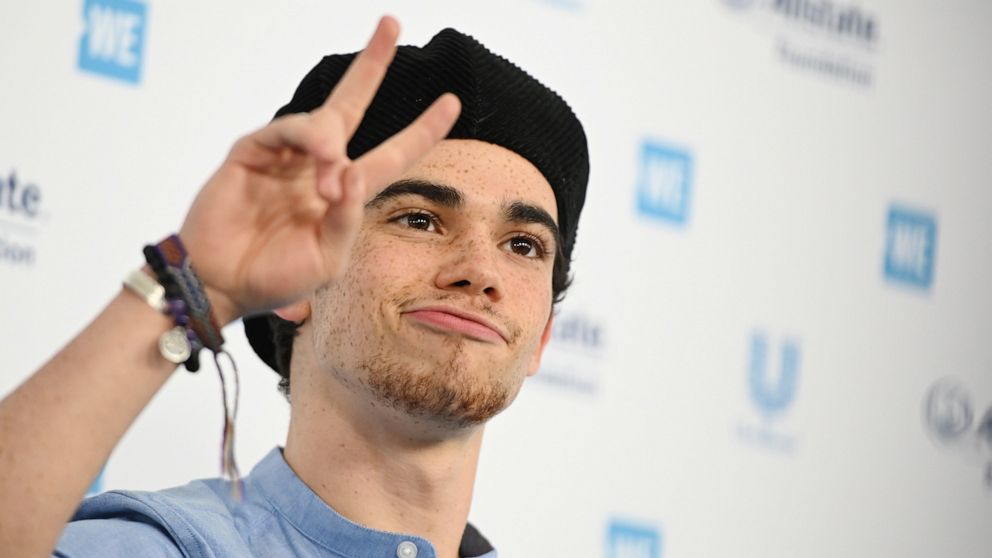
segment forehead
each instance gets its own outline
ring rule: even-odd
[[[400,179],[419,179],[452,186],[460,190],[468,204],[490,204],[498,206],[510,201],[524,201],[542,208],[558,221],[557,208],[554,193],[549,183],[535,166],[523,157],[503,147],[477,140],[463,139],[447,139],[442,141],[403,175]]]

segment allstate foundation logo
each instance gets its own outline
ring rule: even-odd
[[[78,65],[80,69],[135,84],[140,81],[147,22],[147,9],[145,3],[132,0],[84,0],[83,15],[85,28],[79,44]]]
[[[863,9],[854,2],[835,2],[831,0],[720,0],[741,18],[752,21],[756,30],[771,37],[775,45],[773,50],[780,62],[796,70],[834,79],[839,82],[868,87],[873,84],[875,55],[879,37],[880,24],[877,16]]]
[[[651,218],[680,225],[684,224],[688,221],[693,173],[692,157],[687,150],[647,139],[642,142],[637,190],[637,209],[639,213]]]
[[[955,379],[945,378],[934,383],[928,391],[923,400],[923,419],[926,431],[935,445],[943,449],[984,467],[984,477],[987,488],[992,489],[992,403],[978,419],[969,389]]]
[[[15,171],[11,170],[8,176],[0,175],[0,265],[17,266],[30,266],[36,262],[36,239],[40,231],[40,223],[45,217],[42,211],[42,191],[37,185],[20,180]]]
[[[931,214],[898,206],[892,206],[889,210],[886,227],[886,243],[884,263],[884,273],[887,280],[925,290],[929,289],[933,281],[937,236],[937,219]]]
[[[769,449],[787,452],[792,451],[796,444],[795,436],[783,430],[784,425],[778,423],[794,403],[798,392],[800,376],[800,344],[796,339],[784,338],[775,346],[778,350],[774,350],[768,336],[760,332],[753,332],[750,339],[749,360],[747,368],[747,381],[749,400],[760,416],[760,422],[744,421],[738,426],[738,435],[746,442]]]
[[[602,321],[584,313],[573,311],[564,311],[553,318],[552,336],[543,356],[540,371],[535,377],[538,381],[575,392],[593,394],[598,390],[603,364],[606,354],[606,340],[605,327]]]
[[[629,522],[624,520],[614,519],[608,525],[606,543],[606,558],[662,558],[662,536],[660,530],[652,526]]]

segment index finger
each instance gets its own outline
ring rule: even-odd
[[[452,93],[444,93],[416,119],[405,128],[356,160],[353,165],[364,178],[368,194],[375,194],[417,161],[445,137],[457,120],[461,109],[460,99]]]
[[[383,16],[365,49],[357,55],[325,102],[314,114],[318,118],[336,117],[341,120],[347,138],[354,134],[385,75],[395,53],[397,40],[399,33],[399,24],[396,19],[390,16]]]

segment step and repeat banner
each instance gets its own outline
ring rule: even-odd
[[[515,62],[564,95],[586,125],[593,160],[589,196],[578,236],[574,286],[561,306],[540,374],[528,381],[516,403],[488,427],[471,518],[507,557],[581,556],[609,558],[859,556],[992,557],[992,155],[992,4],[979,0],[904,3],[893,0],[519,0],[492,2],[70,0],[57,3],[6,2],[0,8],[0,357],[0,395],[12,390],[83,326],[116,293],[125,274],[141,263],[140,247],[177,229],[193,197],[239,136],[265,124],[321,55],[360,49],[381,13],[393,13],[405,24],[401,43],[422,44],[443,27],[457,27]],[[216,376],[177,373],[129,431],[92,489],[156,489],[216,475],[222,416]],[[244,470],[285,439],[289,406],[276,389],[276,376],[252,355],[237,324],[225,330],[244,378],[237,454]]]

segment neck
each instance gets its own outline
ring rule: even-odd
[[[323,501],[349,520],[374,529],[420,536],[432,542],[439,558],[455,558],[468,516],[483,431],[482,427],[442,433],[424,426],[424,422],[383,406],[355,397],[355,393],[342,389],[333,382],[322,382],[305,376],[299,379],[311,385],[298,386],[294,374],[294,392],[290,427],[284,455],[291,468]]]

